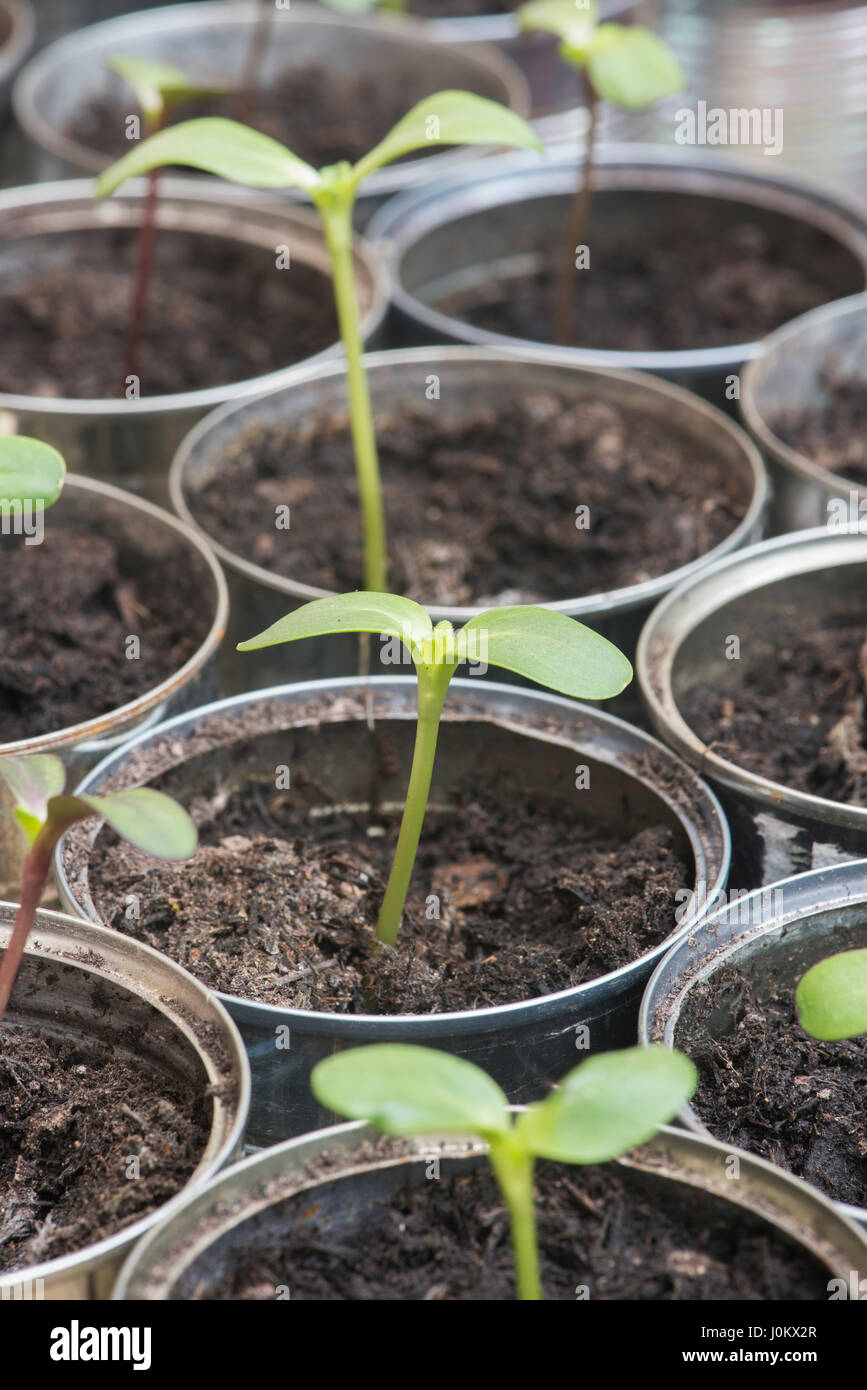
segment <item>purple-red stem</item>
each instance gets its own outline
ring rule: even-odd
[[[136,269],[125,350],[124,373],[121,396],[125,395],[130,377],[140,377],[139,367],[141,346],[147,314],[150,283],[156,237],[160,170],[151,170],[148,175],[148,187],[140,226]],[[148,136],[155,134],[164,125],[162,119],[153,123]]]
[[[250,124],[254,115],[255,101],[259,86],[261,68],[266,48],[270,28],[273,0],[261,0],[261,8],[256,21],[236,102],[236,119],[243,124]]]
[[[25,948],[50,872],[53,851],[61,832],[54,828],[43,826],[25,859],[22,871],[20,903],[9,942],[0,962],[0,1019],[1,1023],[14,984]]]

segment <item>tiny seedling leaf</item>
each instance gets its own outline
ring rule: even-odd
[[[800,1022],[805,1032],[820,1040],[832,1041],[855,1037],[867,1031],[867,949],[862,948],[838,953],[819,962],[810,968],[800,981],[796,995],[796,1004]]]
[[[431,621],[425,610],[412,600],[393,595],[361,591],[312,601],[279,620],[263,632],[239,644],[239,651],[253,650],[303,638],[341,632],[359,632],[385,634],[400,637],[411,647],[423,642],[433,632]]]
[[[187,812],[168,796],[154,789],[145,787],[131,789],[105,795],[56,796],[49,804],[49,815],[67,823],[94,814],[100,815],[121,836],[137,848],[155,857],[180,860],[190,858],[197,848],[197,830]]]
[[[189,166],[243,185],[267,188],[299,187],[309,192],[315,191],[320,185],[320,176],[314,168],[298,158],[278,142],[237,122],[222,117],[205,117],[168,127],[142,142],[100,175],[97,181],[97,197],[105,198],[127,180],[168,165]]]
[[[118,55],[109,60],[108,66],[132,88],[143,114],[149,122],[160,120],[165,112],[188,100],[217,95],[222,89],[195,83],[181,70],[163,62],[134,56]]]
[[[352,177],[356,184],[375,170],[415,150],[441,145],[490,145],[543,150],[542,144],[530,125],[521,117],[495,101],[462,91],[445,90],[424,99],[409,111],[378,144],[354,166]]]
[[[665,1047],[635,1048],[590,1057],[572,1071],[546,1099],[518,1116],[517,1133],[523,1145],[538,1157],[580,1164],[607,1161],[650,1139],[686,1103],[696,1086],[697,1074],[691,1061],[681,1054]]]
[[[575,0],[533,0],[519,9],[517,15],[520,27],[525,30],[543,31],[556,35],[576,54],[584,55],[592,42],[597,22],[597,7],[594,0],[579,6]]]
[[[507,1132],[510,1126],[507,1098],[496,1083],[481,1069],[465,1060],[440,1051],[411,1045],[383,1044],[350,1049],[318,1063],[311,1074],[311,1087],[320,1103],[349,1118],[364,1119],[390,1135],[453,1133],[499,1135]]]
[[[41,441],[23,436],[0,436],[0,501],[41,503],[47,507],[52,505],[60,495],[66,472],[64,460],[57,450]]]
[[[683,72],[674,54],[658,36],[647,29],[613,24],[603,24],[597,29],[586,57],[582,54],[590,81],[599,98],[626,109],[644,109],[659,100],[681,90],[684,84]],[[567,43],[564,47],[564,57],[572,57]]]
[[[632,667],[626,657],[608,640],[564,614],[533,606],[515,606],[487,611],[471,619],[457,635],[456,648],[462,659],[478,653],[478,644],[472,649],[472,633],[476,631],[487,645],[481,649],[489,663],[521,675],[574,698],[603,699],[619,694],[632,679]]]
[[[15,818],[26,834],[28,843],[32,844],[47,815],[49,802],[63,791],[66,778],[64,765],[57,757],[46,754],[8,755],[0,758],[0,776],[6,784],[15,802]]]

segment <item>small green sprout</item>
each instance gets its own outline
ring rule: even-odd
[[[35,439],[23,436],[0,436],[0,505],[5,511],[23,506],[51,507],[60,495],[66,472],[65,462],[59,452],[51,446]]]
[[[542,1299],[534,1193],[534,1162],[538,1158],[570,1164],[594,1164],[609,1161],[645,1142],[686,1103],[696,1087],[697,1073],[687,1057],[666,1047],[633,1048],[590,1057],[572,1070],[544,1101],[530,1105],[513,1117],[506,1095],[487,1073],[467,1060],[427,1048],[398,1044],[380,1044],[345,1051],[316,1064],[310,1080],[318,1102],[348,1118],[365,1120],[387,1134],[401,1137],[455,1134],[479,1137],[486,1143],[493,1171],[509,1212],[519,1299]]]
[[[684,78],[679,62],[668,46],[653,32],[640,26],[598,22],[597,0],[531,0],[517,11],[522,30],[548,32],[560,39],[559,52],[565,62],[585,73],[589,88],[589,124],[582,175],[569,212],[565,253],[562,263],[557,312],[557,335],[559,344],[566,345],[572,340],[574,304],[574,267],[577,248],[582,245],[591,207],[598,105],[602,100],[629,110],[642,109],[682,89]]]
[[[341,632],[379,634],[400,639],[409,651],[416,670],[418,713],[413,761],[396,851],[376,929],[377,943],[394,947],[413,870],[429,794],[442,709],[451,678],[462,661],[482,661],[523,676],[559,692],[576,698],[603,699],[617,695],[632,679],[632,667],[624,655],[609,641],[565,615],[541,607],[517,606],[491,610],[478,614],[456,633],[447,620],[434,627],[426,611],[410,599],[382,593],[358,592],[317,600],[300,607],[258,635],[238,645],[239,651],[250,651],[303,638]]]
[[[377,145],[354,165],[342,162],[316,170],[277,141],[242,124],[222,118],[206,118],[184,122],[161,131],[139,145],[101,175],[97,183],[97,197],[108,196],[127,180],[166,165],[186,165],[242,185],[275,189],[299,188],[310,196],[320,215],[332,266],[332,277],[340,334],[346,355],[351,427],[360,499],[364,548],[364,585],[371,591],[387,590],[386,528],[370,394],[364,366],[352,248],[354,204],[359,186],[373,172],[408,153],[435,145],[495,145],[543,149],[536,135],[524,119],[493,101],[464,92],[444,91],[424,99],[409,111]]]
[[[162,128],[172,110],[188,101],[217,95],[221,89],[193,83],[181,70],[160,61],[121,55],[109,59],[108,66],[130,86],[134,92],[144,121],[146,135],[151,136]],[[124,382],[120,394],[124,393],[131,377],[138,377],[141,342],[147,313],[147,304],[155,244],[159,193],[159,170],[150,170],[148,191],[140,225],[137,260],[124,359]]]
[[[168,796],[151,788],[135,788],[102,796],[65,794],[66,772],[60,758],[46,754],[0,756],[0,776],[14,800],[14,817],[26,836],[28,849],[22,868],[20,903],[8,944],[0,962],[0,1017],[2,1021],[29,934],[50,874],[53,852],[60,838],[75,822],[99,814],[120,835],[136,847],[158,858],[187,859],[196,851],[197,829],[186,812]]]
[[[324,0],[332,8],[347,13],[371,13],[378,10],[384,13],[405,14],[407,10],[406,0]]]
[[[806,1033],[822,1041],[849,1039],[867,1032],[867,947],[841,952],[822,960],[809,969],[799,983],[796,995],[796,1005],[800,1023]]]

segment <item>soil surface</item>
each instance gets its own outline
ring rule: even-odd
[[[674,930],[675,894],[693,878],[674,849],[669,828],[648,827],[626,840],[563,820],[527,799],[523,804],[478,792],[452,811],[429,809],[397,949],[370,956],[373,931],[397,837],[398,814],[339,811],[317,815],[318,793],[294,773],[291,793],[260,784],[189,807],[200,828],[201,846],[186,864],[154,863],[102,832],[94,848],[88,880],[103,921],[159,948],[213,989],[274,1004],[339,1013],[429,1013],[489,1006],[531,999],[579,984],[638,958]],[[138,920],[129,920],[128,897],[139,897]]]
[[[797,1022],[792,991],[788,987],[766,999],[758,999],[749,978],[734,970],[714,976],[712,991],[696,985],[688,1034],[685,1030],[678,1043],[696,1062],[701,1082],[691,1104],[716,1138],[759,1155],[811,1182],[827,1195],[847,1203],[867,1206],[867,1137],[863,1120],[867,1103],[867,1038],[825,1043],[808,1037]],[[704,1021],[728,1005],[736,1020],[731,1035],[712,1038]]]
[[[693,349],[753,342],[793,317],[840,296],[863,289],[863,277],[849,252],[825,235],[795,220],[784,222],[785,232],[776,233],[745,215],[743,221],[722,226],[716,201],[689,208],[680,202],[664,230],[619,246],[606,237],[595,240],[592,223],[585,241],[591,248],[591,267],[575,272],[574,343],[596,349],[639,352]],[[486,285],[437,301],[436,308],[489,331],[535,341],[554,342],[557,303],[560,292],[557,251],[537,275],[493,279]],[[634,226],[641,227],[640,196],[635,198]]]
[[[173,1197],[193,1173],[208,1140],[210,1103],[202,1095],[194,1099],[164,1076],[160,1083],[98,1041],[53,1037],[39,1030],[7,1026],[0,1030],[0,1209],[0,1272],[28,1267],[65,1254],[112,1235]],[[127,1177],[131,1157],[139,1160],[139,1177]]]
[[[867,483],[867,392],[864,381],[854,378],[839,378],[830,367],[821,383],[826,393],[822,406],[782,412],[767,423],[779,439],[817,465],[860,483]]]
[[[277,271],[273,251],[201,234],[161,230],[158,234],[138,371],[141,396],[168,395],[246,380],[293,364],[326,348],[337,339],[337,329],[330,279],[297,261],[289,271]],[[70,264],[52,265],[51,242],[35,237],[26,270],[0,274],[0,392],[77,399],[106,399],[124,395],[125,353],[139,237],[133,229],[120,229],[61,235],[70,248]]]
[[[168,124],[203,116],[219,116],[242,121],[281,142],[299,157],[318,168],[345,160],[354,163],[380,141],[409,109],[424,98],[442,89],[441,68],[432,76],[423,57],[414,63],[405,62],[389,74],[388,83],[364,74],[350,74],[316,62],[296,66],[251,97],[236,92],[178,105],[174,110]],[[133,96],[124,104],[116,95],[95,97],[78,111],[65,132],[84,146],[118,158],[131,148],[125,129],[129,113],[136,109]],[[445,149],[439,142],[409,158],[419,158]],[[480,95],[500,98],[499,83],[494,91],[478,89]]]
[[[856,615],[844,612],[829,615],[824,629],[806,627],[798,636],[782,630],[778,644],[752,663],[742,682],[698,684],[678,698],[678,706],[689,725],[718,755],[755,773],[802,792],[856,805],[867,805],[867,720],[864,713],[867,690],[867,629],[862,608]]]
[[[412,406],[379,421],[379,449],[391,553],[391,583],[395,591],[426,603],[488,606],[564,599],[636,584],[694,560],[724,540],[744,516],[750,499],[747,466],[735,473],[728,458],[701,449],[660,420],[592,398],[528,388],[517,396],[491,400],[453,421],[447,408]],[[280,575],[341,593],[359,586],[362,564],[355,469],[346,421],[322,416],[297,428],[252,425],[234,444],[214,479],[188,500],[205,531],[229,550]],[[276,507],[290,506],[290,529],[276,529]]]
[[[578,1295],[594,1300],[816,1300],[825,1298],[828,1275],[816,1260],[750,1219],[736,1220],[703,1203],[693,1207],[679,1192],[661,1196],[611,1170],[540,1163],[537,1170],[538,1215],[542,1281],[546,1298],[574,1301]],[[510,1301],[516,1296],[507,1216],[502,1199],[486,1166],[472,1173],[408,1186],[355,1231],[326,1236],[314,1222],[304,1222],[305,1232],[290,1233],[239,1262],[221,1285],[205,1287],[200,1297],[229,1300],[274,1300],[278,1286],[288,1287],[292,1300]]]
[[[129,702],[167,678],[195,653],[206,634],[212,615],[186,603],[190,580],[189,552],[160,554],[158,574],[131,573],[112,540],[77,525],[53,524],[50,512],[46,517],[44,541],[30,547],[11,537],[0,541],[3,604],[0,613],[0,743],[49,732],[94,718]],[[127,659],[127,639],[131,634],[140,637],[140,659]]]

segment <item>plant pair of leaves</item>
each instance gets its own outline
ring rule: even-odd
[[[544,1101],[529,1106],[513,1120],[506,1095],[487,1073],[465,1059],[431,1049],[403,1044],[380,1044],[342,1052],[319,1063],[313,1070],[311,1084],[318,1101],[343,1116],[366,1120],[385,1133],[397,1136],[459,1134],[478,1135],[490,1142],[509,1136],[512,1146],[534,1157],[582,1165],[607,1161],[648,1140],[688,1101],[698,1079],[693,1064],[681,1054],[664,1047],[635,1048],[590,1057],[569,1073]]]
[[[489,610],[475,616],[455,634],[447,623],[435,629],[424,607],[404,597],[363,591],[312,601],[286,616],[257,636],[238,645],[241,652],[305,638],[341,632],[384,634],[402,639],[418,667],[437,663],[454,666],[467,659],[478,659],[481,650],[487,663],[523,676],[573,698],[604,699],[619,693],[632,679],[632,668],[626,657],[609,641],[571,618],[551,610],[533,606],[514,606]]]
[[[104,795],[65,795],[66,771],[61,759],[49,754],[0,756],[0,775],[13,797],[15,818],[32,846],[45,826],[62,830],[77,820],[99,814],[121,836],[139,849],[159,858],[184,859],[195,853],[198,832],[186,811],[165,794],[150,788],[135,788]]]
[[[339,164],[317,170],[274,139],[237,122],[221,117],[207,117],[180,123],[151,136],[102,173],[97,182],[97,197],[106,197],[127,180],[166,165],[186,165],[242,185],[278,189],[301,188],[315,201],[326,201],[337,191],[350,196],[365,177],[406,154],[435,145],[485,145],[543,149],[540,141],[526,121],[498,103],[466,92],[450,90],[434,94],[415,105],[370,152],[353,165]]]
[[[596,0],[532,0],[518,11],[519,24],[526,30],[539,30],[551,33],[560,39],[560,53],[564,60],[586,71],[589,82],[599,99],[627,109],[642,109],[682,89],[685,79],[678,60],[662,39],[646,28],[599,22]]]
[[[0,503],[38,503],[49,508],[59,497],[66,474],[65,462],[57,450],[41,441],[23,436],[0,436]]]

